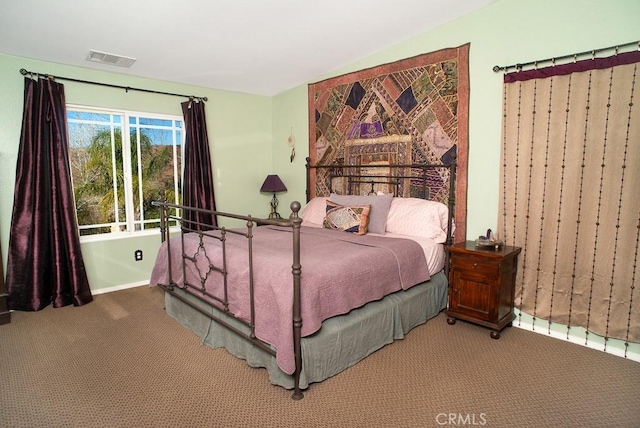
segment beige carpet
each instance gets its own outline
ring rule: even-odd
[[[505,329],[500,340],[492,340],[485,328],[461,322],[449,327],[443,314],[412,331],[406,338],[380,350],[348,370],[324,382],[310,386],[301,402],[290,400],[291,391],[270,385],[265,370],[252,368],[224,351],[201,346],[198,338],[164,313],[161,290],[142,287],[96,296],[94,302],[82,307],[48,308],[36,313],[13,312],[11,324],[0,326],[0,427],[424,427],[455,426],[518,427],[640,427],[640,363],[516,328]]]

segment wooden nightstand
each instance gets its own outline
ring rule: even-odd
[[[514,312],[514,303],[515,281],[517,269],[517,256],[522,248],[504,245],[498,248],[490,247],[477,247],[473,240],[447,247],[450,258],[449,285],[449,302],[447,312],[447,322],[452,325],[459,319],[475,323],[492,329],[490,334],[492,338],[499,339],[501,330],[510,325],[515,317]]]

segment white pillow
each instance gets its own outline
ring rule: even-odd
[[[316,197],[312,199],[303,207],[302,212],[303,226],[306,223],[311,223],[314,225],[318,225],[322,226],[324,218],[326,215],[326,205],[327,197]]]
[[[394,197],[391,203],[386,227],[386,231],[390,233],[425,237],[432,239],[438,243],[446,243],[448,220],[448,207],[443,203],[416,198],[410,198]]]

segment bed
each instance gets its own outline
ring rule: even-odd
[[[378,172],[370,164],[365,171],[353,166],[314,166],[307,163],[307,204],[292,202],[289,219],[263,219],[222,212],[213,213],[219,218],[239,222],[241,226],[228,228],[184,220],[186,212],[203,210],[160,202],[162,243],[153,269],[150,284],[165,289],[165,307],[168,314],[200,337],[203,344],[216,348],[223,347],[252,366],[266,368],[271,383],[293,390],[292,399],[303,399],[303,390],[341,372],[382,347],[404,337],[411,329],[436,316],[447,304],[447,257],[444,246],[453,242],[455,164],[383,165]],[[430,172],[444,169],[447,189],[444,200],[433,200],[428,178]]]

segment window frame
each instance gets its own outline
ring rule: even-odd
[[[140,168],[141,153],[140,144],[140,129],[155,126],[141,124],[140,119],[168,120],[173,122],[178,121],[182,124],[178,129],[173,125],[164,129],[169,129],[173,132],[180,131],[180,142],[171,145],[173,158],[174,190],[176,195],[180,194],[179,185],[184,178],[184,158],[186,134],[184,117],[177,115],[138,111],[126,109],[88,106],[70,103],[66,105],[67,111],[75,111],[119,116],[122,118],[121,127],[123,168],[123,178],[126,219],[124,222],[118,220],[118,208],[115,209],[116,220],[114,224],[125,224],[128,230],[86,235],[80,235],[80,242],[94,242],[135,237],[152,236],[158,234],[159,227],[148,229],[143,228],[145,224],[160,222],[157,219],[144,219],[144,210],[140,210],[140,220],[135,219],[135,204],[133,182],[134,171],[132,166],[131,145],[136,144],[138,163],[136,173],[141,184],[142,172]],[[131,118],[136,118],[135,131],[137,135],[137,141],[131,141],[130,132],[133,127],[130,123]],[[112,161],[115,154],[113,139],[114,129],[113,125],[111,129],[112,139]],[[115,172],[111,171],[114,178],[113,189],[117,192],[118,185],[115,179]],[[179,166],[176,158],[178,149],[177,144],[179,144],[180,156]],[[139,186],[138,192],[142,195],[142,186]],[[140,230],[136,230],[136,225],[140,225]],[[170,226],[170,231],[178,226]],[[104,226],[114,225],[112,223],[108,223]],[[78,223],[78,234],[81,226]],[[74,191],[74,206],[75,204],[75,189]],[[143,202],[140,197],[139,205]],[[69,122],[67,117],[67,125],[69,128]],[[68,151],[71,155],[71,146]],[[91,227],[101,226],[96,224]],[[112,168],[116,168],[114,163]]]

